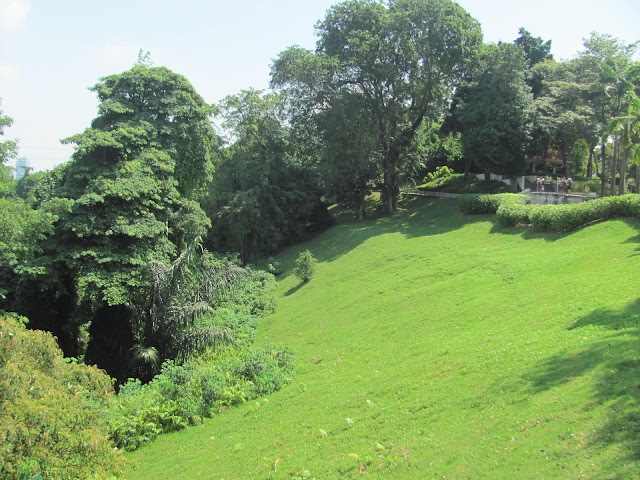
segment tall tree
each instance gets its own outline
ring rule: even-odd
[[[541,37],[535,37],[528,31],[521,27],[518,32],[519,36],[513,43],[523,48],[527,64],[527,70],[531,73],[526,79],[531,88],[535,100],[542,88],[541,83],[542,79],[539,74],[531,70],[534,66],[546,60],[553,60],[553,56],[551,53],[551,40],[544,41]]]
[[[597,111],[600,116],[600,130],[602,165],[601,177],[602,183],[602,194],[604,194],[606,182],[605,166],[607,141],[610,133],[608,129],[611,119],[623,114],[626,108],[627,91],[636,87],[639,81],[633,81],[635,69],[632,59],[639,46],[640,42],[626,44],[620,40],[609,35],[594,32],[584,42],[585,49],[580,56],[598,65],[599,77],[595,94],[593,98],[601,107]],[[617,155],[618,151],[619,137],[614,134],[614,154],[610,163],[609,172],[609,193],[614,195],[616,178],[618,171]],[[626,173],[626,164],[619,167],[624,168]],[[624,192],[624,184],[620,187]]]
[[[486,45],[482,56],[479,72],[466,88],[462,103],[457,110],[458,122],[462,131],[462,142],[465,155],[471,156],[481,169],[498,174],[509,175],[512,191],[517,190],[517,176],[522,175],[527,167],[527,151],[530,134],[533,111],[533,101],[530,88],[524,81],[524,64],[525,60],[522,50],[513,44]]]
[[[331,82],[320,82],[322,87],[328,87],[326,98],[336,91],[348,91],[360,96],[363,104],[375,125],[376,139],[383,178],[382,185],[383,206],[386,213],[393,213],[396,209],[398,190],[398,175],[403,166],[404,156],[421,124],[438,118],[450,97],[453,86],[461,76],[481,41],[480,25],[457,4],[449,0],[392,0],[385,5],[373,0],[349,0],[332,7],[316,28],[319,38],[315,53],[302,51],[295,47],[282,53],[273,65],[272,86],[303,85],[302,91],[312,91],[317,78]],[[310,56],[318,57],[326,73],[314,78],[307,75],[310,69],[298,68],[300,60]]]
[[[208,247],[215,251],[239,253],[243,261],[252,260],[270,254],[283,246],[302,240],[308,228],[319,227],[328,216],[325,205],[321,201],[321,192],[314,171],[299,163],[296,153],[300,148],[296,139],[287,125],[282,100],[278,94],[264,94],[255,90],[248,90],[226,98],[221,105],[222,126],[229,134],[231,142],[220,162],[217,174],[204,205],[214,224],[207,240]]]
[[[121,312],[141,290],[148,287],[145,271],[151,259],[168,264],[185,245],[197,236],[205,234],[210,222],[197,202],[198,194],[205,187],[212,170],[212,155],[216,139],[209,117],[212,111],[184,77],[165,68],[136,65],[130,70],[103,78],[93,89],[99,96],[99,113],[88,130],[65,140],[77,146],[54,195],[68,200],[68,210],[61,212],[54,236],[47,242],[47,254],[34,265],[48,273],[40,278],[43,286],[52,289],[74,306],[65,323],[67,354],[82,356],[92,336],[92,318],[107,322],[128,316],[101,314],[99,310],[112,309]],[[113,330],[105,329],[105,336],[113,338]]]
[[[585,75],[583,71],[584,63],[578,60],[566,62],[548,61],[540,64],[534,68],[535,73],[543,79],[541,91],[535,100],[536,112],[536,121],[538,125],[544,125],[549,145],[557,148],[561,155],[563,162],[563,175],[568,175],[568,154],[578,140],[583,139],[594,146],[597,135],[596,129],[598,125],[594,123],[595,114],[592,107],[587,100],[591,92],[589,83],[584,83]]]

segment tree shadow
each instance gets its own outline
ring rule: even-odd
[[[303,284],[304,285],[306,284],[303,282],[301,282],[299,283],[285,292],[283,296],[288,296],[292,295],[302,288]]]
[[[612,478],[620,478],[617,474],[625,475],[625,461],[640,461],[640,374],[640,304],[640,298],[618,311],[603,309],[596,310],[576,321],[568,330],[578,330],[590,327],[606,328],[610,333],[605,339],[594,343],[580,353],[563,353],[550,357],[539,365],[533,373],[527,375],[524,380],[528,385],[529,394],[534,394],[549,390],[596,370],[600,373],[594,387],[593,397],[586,409],[595,404],[607,406],[606,420],[602,428],[595,432],[590,442],[591,446],[616,446],[622,457],[616,458],[608,468]]]

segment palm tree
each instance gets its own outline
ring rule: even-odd
[[[620,183],[619,194],[624,194],[625,190],[626,171],[630,158],[637,166],[639,150],[638,145],[638,140],[640,136],[640,99],[631,87],[627,92],[627,106],[625,114],[614,117],[610,122],[609,127],[609,132],[615,135],[623,149],[624,157],[620,167]],[[636,189],[638,178],[638,167],[636,167]]]
[[[149,380],[158,370],[163,361],[167,359],[184,360],[193,354],[220,343],[233,341],[230,331],[225,327],[210,324],[203,320],[203,314],[212,311],[212,302],[223,292],[229,288],[242,276],[246,274],[246,270],[226,262],[205,262],[197,252],[199,239],[195,239],[175,261],[168,265],[158,261],[153,261],[149,263],[150,286],[144,294],[129,306],[132,312],[132,324],[135,341],[132,351],[132,366],[137,376],[144,380]]]

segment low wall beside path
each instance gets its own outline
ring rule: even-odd
[[[569,194],[550,192],[527,192],[526,194],[528,195],[532,204],[573,204],[595,199],[596,195],[595,193],[587,194],[578,193],[574,194]],[[444,192],[415,190],[404,192],[408,195],[442,198],[457,198],[467,194],[461,194]]]

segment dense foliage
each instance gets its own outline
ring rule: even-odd
[[[334,5],[316,27],[319,38],[315,53],[294,46],[279,55],[272,69],[272,86],[290,88],[303,105],[308,104],[304,111],[311,112],[338,105],[334,100],[343,98],[356,99],[358,107],[368,114],[376,144],[376,156],[382,176],[381,186],[384,210],[388,213],[395,213],[398,193],[398,175],[407,159],[406,153],[421,125],[438,119],[456,82],[461,78],[481,40],[480,25],[455,2],[447,0],[399,0],[384,4],[372,1],[351,0]],[[368,179],[373,181],[376,170],[371,170]],[[358,123],[348,128],[361,129]]]
[[[516,178],[527,170],[527,151],[530,140],[531,123],[533,115],[533,99],[530,87],[526,84],[524,75],[525,59],[523,51],[517,45],[503,44],[486,46],[480,60],[477,73],[464,87],[461,103],[457,111],[458,123],[462,131],[462,142],[465,155],[472,158],[479,167],[486,171],[510,177],[513,194],[517,191]]]
[[[27,330],[20,318],[3,314],[0,317],[0,478],[7,479],[49,478],[53,479],[70,478],[95,479],[112,477],[121,471],[122,460],[109,441],[106,418],[115,399],[111,379],[97,368],[65,360],[54,338],[49,333]]]
[[[325,228],[332,223],[322,196],[318,179],[312,170],[301,165],[297,154],[299,143],[286,124],[281,97],[275,94],[262,95],[253,89],[225,99],[221,106],[223,125],[235,141],[225,151],[204,206],[214,225],[207,238],[207,246],[216,251],[238,253],[243,261],[254,260],[271,254],[280,248],[302,240],[309,232]]]
[[[144,385],[133,379],[121,387],[117,400],[109,421],[110,436],[118,447],[128,450],[133,450],[154,439],[160,434],[183,429],[189,425],[194,425],[226,408],[272,393],[291,381],[293,373],[292,354],[286,347],[275,347],[269,345],[256,350],[247,347],[221,349],[183,364],[166,361],[159,372],[150,383]]]
[[[464,195],[458,198],[458,204],[461,211],[466,214],[495,214],[498,209],[501,205],[522,204],[529,203],[529,197],[526,195],[519,194],[503,193],[494,195],[488,194]]]

